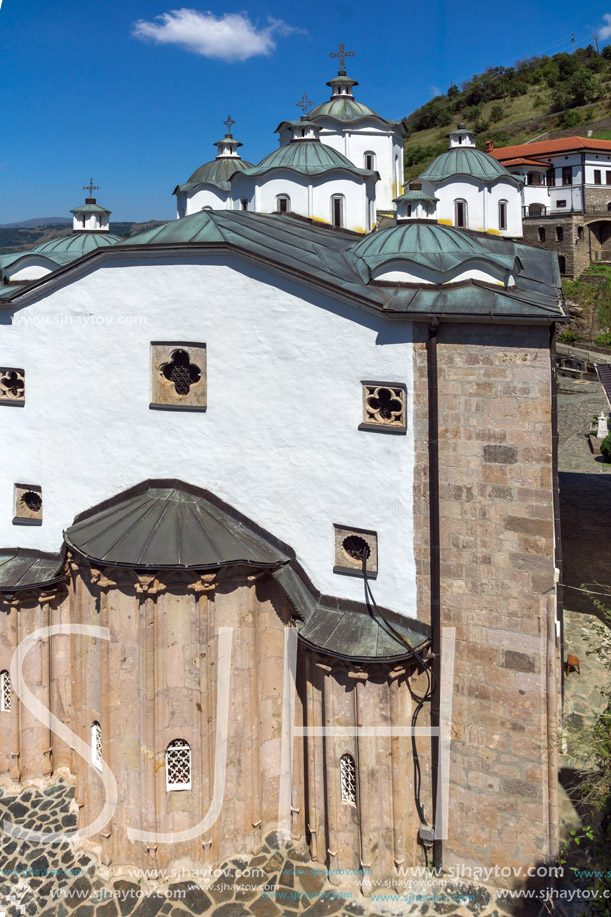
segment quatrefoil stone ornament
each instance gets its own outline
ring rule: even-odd
[[[0,368],[0,403],[24,404],[25,400],[25,374],[23,369],[11,368]]]
[[[362,382],[363,390],[363,418],[359,429],[373,429],[383,432],[394,432],[405,433],[407,426],[407,394],[405,385],[400,383]]]
[[[206,345],[202,343],[188,342],[153,342],[151,346],[151,398],[150,407],[154,409],[171,410],[186,410],[205,411],[207,404],[206,363]]]

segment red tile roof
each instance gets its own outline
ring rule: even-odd
[[[611,154],[611,140],[599,140],[591,138],[573,136],[553,140],[541,141],[499,148],[491,151],[489,155],[504,163],[509,159],[524,157],[532,157],[549,155],[557,153],[568,152],[587,149],[588,150],[603,151]]]
[[[548,167],[549,163],[545,161],[531,158],[521,157],[517,157],[512,159],[503,159],[503,164],[505,167],[519,165],[528,165],[543,166]]]

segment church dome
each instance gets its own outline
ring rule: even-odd
[[[315,118],[321,116],[329,117],[341,122],[352,122],[369,117],[373,117],[384,121],[373,109],[351,97],[343,98],[339,97],[335,97],[317,106],[309,112],[309,118]]]
[[[503,270],[514,269],[515,258],[493,253],[473,237],[461,230],[429,221],[404,223],[384,230],[372,233],[354,247],[353,251],[356,258],[366,265],[370,272],[374,272],[387,262],[404,260],[441,273],[446,273],[470,261],[487,262]]]
[[[67,236],[45,242],[32,249],[28,254],[41,254],[50,256],[70,254],[77,257],[100,247],[110,246],[122,241],[122,237],[106,232],[77,232]]]
[[[253,164],[236,157],[228,157],[213,160],[202,165],[189,177],[187,184],[212,183],[228,182],[231,175],[237,171],[241,171],[253,167]]]
[[[293,141],[279,148],[268,155],[255,167],[247,171],[249,175],[256,175],[277,168],[284,168],[310,175],[322,173],[338,168],[347,169],[354,173],[367,175],[372,173],[358,168],[345,156],[331,147],[318,141],[306,141]]]
[[[504,166],[492,157],[474,147],[468,146],[466,147],[453,147],[438,156],[419,176],[419,180],[437,182],[460,175],[466,175],[486,183],[490,183],[502,178],[508,179],[515,183],[520,183]]]

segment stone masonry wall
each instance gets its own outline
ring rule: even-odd
[[[554,643],[554,545],[549,328],[446,324],[441,322],[438,343],[442,625],[456,628],[450,783],[449,839],[445,843],[444,864],[498,865],[522,868],[553,855],[556,846],[555,771],[553,756],[557,702],[557,649]],[[416,457],[415,506],[418,590],[421,616],[427,615],[429,605],[428,402],[426,348],[427,327],[422,325],[415,353],[415,421]]]

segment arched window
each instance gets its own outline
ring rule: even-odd
[[[466,201],[460,199],[455,201],[455,226],[465,228],[468,224],[467,205]]]
[[[191,749],[189,743],[182,739],[176,739],[168,745],[165,755],[166,777],[166,789],[169,791],[191,789]]]
[[[583,226],[578,226],[577,231],[577,240],[580,241],[583,239],[584,230]]]
[[[354,805],[356,805],[357,800],[356,787],[356,768],[354,758],[348,753],[344,753],[340,759],[340,779],[341,801]]]
[[[98,770],[102,771],[102,764],[103,760],[102,755],[102,732],[100,722],[94,721],[91,727],[91,762]]]
[[[276,211],[279,213],[290,213],[291,207],[290,196],[286,194],[276,195]]]
[[[507,210],[508,202],[505,200],[501,200],[499,203],[499,230],[507,230]]]
[[[607,211],[611,211],[611,201],[607,203]]]
[[[9,672],[5,670],[0,673],[0,711],[7,712],[11,710],[11,685]]]
[[[213,208],[209,205],[205,205],[200,209],[203,211],[212,211]]]
[[[561,274],[565,274],[566,272],[566,260],[565,256],[559,255],[558,258],[559,265],[559,269]]]
[[[564,237],[564,232],[563,227],[557,225],[556,230],[556,240],[559,241],[563,241]]]
[[[538,237],[540,242],[545,242],[546,238],[546,232],[545,228],[541,227],[539,227],[538,232]]]
[[[248,200],[246,199],[242,199],[241,202],[241,209],[245,211],[249,210],[248,209]]]
[[[343,195],[335,195],[331,197],[331,222],[333,226],[340,227],[344,226],[344,199]]]
[[[376,169],[375,162],[376,160],[375,153],[369,151],[364,154],[364,168],[372,171]]]

